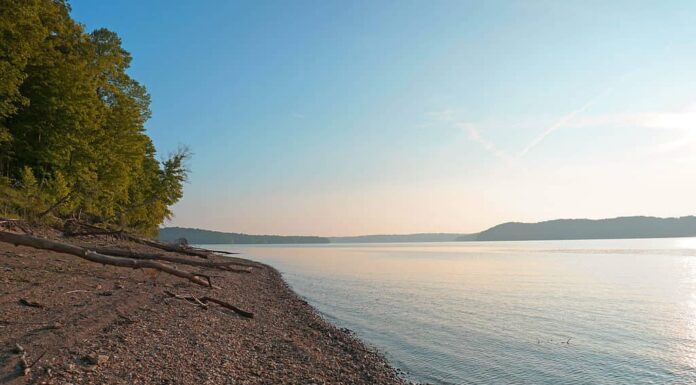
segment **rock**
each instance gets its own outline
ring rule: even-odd
[[[109,360],[109,356],[100,354],[99,355],[93,354],[91,354],[87,356],[86,355],[85,360],[86,362],[91,365],[102,365],[108,361]]]

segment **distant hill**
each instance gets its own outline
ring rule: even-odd
[[[691,216],[676,218],[662,218],[639,216],[597,220],[583,219],[568,219],[554,220],[536,223],[522,223],[512,222],[495,226],[478,234],[474,239],[479,241],[545,240],[600,239],[653,238],[696,236],[696,217]],[[464,241],[472,240],[468,237],[458,239]]]
[[[429,233],[335,237],[301,236],[255,235],[214,231],[190,228],[172,227],[160,229],[159,240],[170,242],[180,238],[186,238],[191,244],[305,244],[328,243],[393,243],[426,242],[479,241],[549,240],[603,239],[686,237],[696,236],[696,216],[691,216],[676,218],[663,218],[639,216],[594,220],[586,219],[567,219],[553,220],[536,223],[525,223],[513,222],[501,224],[477,234],[443,233]]]
[[[417,234],[387,235],[369,235],[357,236],[335,237],[329,237],[330,243],[393,243],[416,242],[451,242],[461,240],[472,240],[476,235],[472,235],[457,233],[419,233]]]
[[[290,236],[268,235],[253,235],[238,233],[230,233],[198,229],[190,228],[170,227],[160,229],[158,239],[166,242],[170,242],[180,238],[186,238],[189,243],[196,244],[286,244],[309,243],[330,243],[328,238],[312,236]]]

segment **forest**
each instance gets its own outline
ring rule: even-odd
[[[71,219],[109,229],[116,229],[146,235],[156,234],[159,224],[172,215],[169,207],[181,198],[188,172],[186,164],[190,154],[184,146],[160,160],[152,141],[145,131],[145,124],[150,116],[150,96],[145,87],[127,73],[132,57],[122,46],[121,40],[116,33],[102,28],[90,32],[70,17],[70,5],[65,0],[3,0],[0,5],[0,216],[59,226]]]

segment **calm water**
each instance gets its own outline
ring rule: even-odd
[[[292,287],[336,325],[353,329],[358,336],[385,353],[392,364],[406,371],[412,380],[440,384],[696,384],[696,238],[676,239],[471,243],[372,244],[276,246],[226,246],[227,250],[241,251],[248,258],[265,262],[279,269]]]

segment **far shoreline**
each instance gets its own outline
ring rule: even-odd
[[[696,236],[696,216],[689,216],[665,218],[642,216],[607,218],[605,219],[559,219],[533,223],[507,222],[476,233],[441,233],[384,234],[349,236],[337,236],[259,235],[179,227],[169,227],[161,228],[158,236],[160,240],[168,242],[183,239],[195,244],[332,244],[355,243],[404,243],[427,242],[480,242],[513,241],[578,240],[668,238]]]

